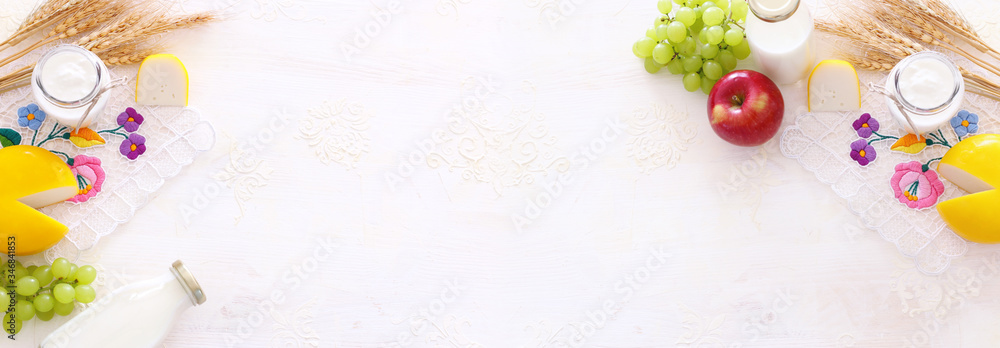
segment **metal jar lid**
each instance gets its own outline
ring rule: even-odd
[[[183,264],[179,259],[172,264],[171,272],[172,271],[187,292],[190,298],[195,305],[201,305],[206,301],[206,297],[201,287],[198,282],[187,268]]]

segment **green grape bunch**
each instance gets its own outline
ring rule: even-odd
[[[97,276],[97,270],[90,265],[78,266],[63,258],[57,258],[51,265],[33,266],[26,267],[16,260],[12,278],[8,276],[9,269],[4,267],[0,290],[0,297],[5,305],[0,312],[4,313],[3,323],[3,331],[12,335],[19,332],[24,322],[36,317],[43,321],[48,321],[56,315],[65,316],[73,312],[76,302],[83,304],[92,303],[96,298],[96,292],[92,285]],[[5,306],[11,302],[13,306]]]
[[[739,60],[746,59],[750,54],[750,47],[744,31],[746,19],[749,9],[746,0],[659,0],[656,5],[661,15],[654,20],[654,25],[646,30],[646,35],[633,44],[633,53],[638,57],[644,59],[644,68],[651,74],[659,72],[664,66],[672,74],[681,75],[684,88],[691,92],[701,89],[705,94],[709,94],[716,81],[735,68]]]

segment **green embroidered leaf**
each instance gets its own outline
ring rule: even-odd
[[[12,129],[4,128],[0,130],[0,148],[12,146],[16,145],[20,145],[22,139],[20,133]]]

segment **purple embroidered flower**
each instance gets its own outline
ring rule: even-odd
[[[971,113],[966,110],[962,110],[957,113],[958,114],[949,121],[957,136],[962,137],[978,131],[978,123],[979,119],[978,115]]]
[[[145,146],[146,139],[142,136],[136,133],[128,134],[128,138],[123,141],[120,146],[120,153],[124,156],[131,160],[135,160],[146,151],[146,144]]]
[[[864,113],[853,123],[853,127],[857,132],[857,134],[863,138],[869,138],[873,133],[878,131],[880,126],[877,120],[871,117],[870,113]]]
[[[117,119],[118,125],[122,126],[126,131],[130,132],[136,132],[141,124],[143,123],[144,117],[140,114],[132,107],[128,107],[125,112],[120,113]]]
[[[24,107],[20,107],[17,112],[19,126],[28,128],[32,130],[38,130],[43,122],[46,118],[46,113],[40,109],[36,104],[32,103]]]
[[[876,151],[867,141],[863,139],[859,139],[851,144],[851,151],[850,155],[852,159],[858,162],[861,166],[865,166],[875,160],[877,155]]]

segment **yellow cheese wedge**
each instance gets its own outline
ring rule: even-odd
[[[938,203],[937,208],[943,219],[958,235],[969,241],[981,243],[1000,243],[1000,182],[1000,165],[997,161],[1000,156],[1000,134],[981,134],[962,140],[948,151],[938,165],[937,169],[941,176],[969,193],[968,195]]]
[[[34,146],[18,145],[0,149],[0,210],[0,236],[7,247],[14,245],[15,255],[21,256],[39,253],[51,247],[64,237],[68,230],[66,226],[35,209],[64,201],[76,195],[78,191],[77,181],[70,168],[62,159],[48,151]]]
[[[957,235],[971,242],[992,244],[1000,242],[1000,214],[996,213],[1000,210],[1000,190],[990,190],[964,196],[938,203],[937,208],[943,219]]]
[[[808,107],[810,112],[843,111],[855,111],[861,109],[861,101],[860,82],[856,71],[850,63],[842,60],[823,60],[815,67],[810,75],[808,82]]]
[[[141,105],[182,106],[188,106],[189,82],[188,73],[184,65],[176,56],[168,54],[156,54],[146,58],[140,66],[136,82],[136,102]]]

